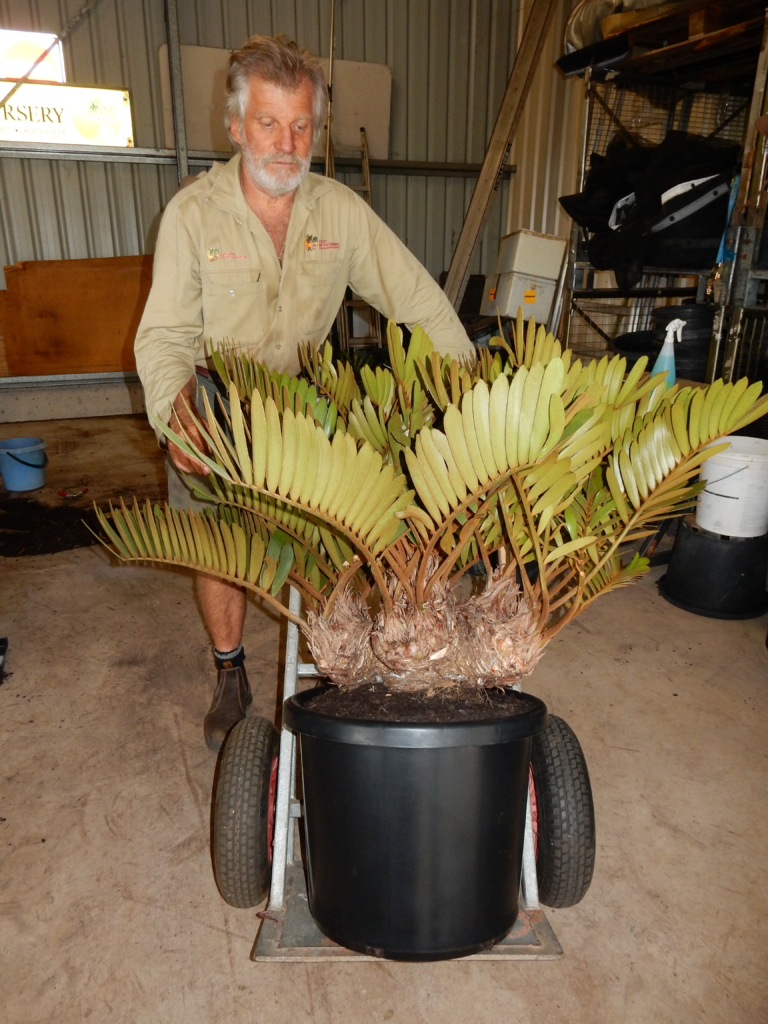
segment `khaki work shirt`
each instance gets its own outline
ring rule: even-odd
[[[361,198],[338,181],[309,173],[297,191],[290,218],[282,267],[266,228],[247,205],[239,182],[240,154],[224,165],[216,165],[196,182],[180,191],[169,203],[162,220],[155,253],[152,286],[135,340],[136,365],[144,388],[148,413],[167,424],[171,413],[171,405],[198,365],[205,366],[207,350],[227,341],[271,368],[293,374],[299,371],[298,343],[305,340],[323,341],[327,337],[348,286],[386,317],[411,327],[421,324],[439,352],[474,357],[474,350],[448,299],[426,270]]]

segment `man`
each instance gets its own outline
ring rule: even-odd
[[[313,143],[322,126],[328,94],[318,60],[283,37],[255,37],[231,56],[227,90],[228,133],[238,152],[226,166],[217,166],[173,197],[163,216],[155,254],[153,284],[136,338],[135,351],[149,415],[176,428],[182,424],[203,451],[205,447],[188,409],[199,405],[199,387],[215,388],[206,364],[206,346],[228,341],[274,369],[295,374],[299,369],[298,348],[300,341],[327,338],[348,284],[386,317],[411,325],[421,323],[440,352],[472,356],[473,349],[445,294],[397,238],[359,197],[336,181],[308,173]],[[198,596],[213,643],[219,681],[203,728],[208,747],[218,751],[232,726],[243,717],[252,699],[243,661],[242,632],[246,603],[245,590],[214,577],[198,574]],[[189,482],[203,490],[208,469],[168,443],[169,503],[178,508],[206,508],[206,504],[192,497]]]

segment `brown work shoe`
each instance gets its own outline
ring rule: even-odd
[[[228,734],[237,722],[245,717],[247,709],[252,704],[252,695],[244,666],[219,669],[218,681],[211,706],[204,720],[204,732],[206,744],[212,751],[217,752],[221,749]]]

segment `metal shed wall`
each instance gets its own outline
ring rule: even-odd
[[[511,67],[525,9],[515,0],[341,0],[337,5],[336,57],[389,64],[393,72],[390,155],[393,159],[481,162]],[[177,186],[174,166],[0,158],[0,265],[26,259],[52,259],[136,254],[152,250],[160,214]],[[164,146],[157,53],[166,36],[162,0],[101,0],[64,43],[68,82],[129,88],[132,96],[136,147],[156,148]],[[506,214],[508,183],[504,183],[472,265],[473,273],[493,270],[500,235],[518,225],[552,231],[558,224],[555,202],[559,172],[555,164],[563,149],[551,92],[560,100],[563,86],[549,69],[559,50],[560,26],[543,61],[513,159],[518,165],[510,210]],[[435,277],[448,266],[475,179],[375,175],[373,179],[374,207]],[[188,0],[179,6],[181,43],[234,48],[251,34],[284,32],[315,52],[327,52],[330,14],[329,0]],[[81,5],[82,0],[0,0],[0,26],[57,33]]]
[[[562,43],[565,26],[574,4],[566,0],[554,16],[511,153],[510,161],[518,166],[513,180],[507,209],[506,232],[524,228],[568,238],[571,222],[557,202],[558,196],[574,193],[578,186],[579,151],[581,142],[583,102],[583,83],[581,79],[566,79],[554,68],[554,63],[563,54]]]

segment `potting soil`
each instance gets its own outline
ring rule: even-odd
[[[97,540],[86,524],[95,532],[100,530],[96,516],[92,509],[68,506],[47,506],[33,499],[19,498],[8,498],[0,502],[0,557],[13,557],[48,554],[96,544]]]
[[[511,690],[448,687],[430,695],[393,689],[383,684],[361,686],[351,689],[331,687],[311,700],[306,706],[312,710],[335,717],[349,719],[378,720],[409,723],[426,722],[457,722],[487,720],[506,718],[529,711],[535,706],[535,700]]]

